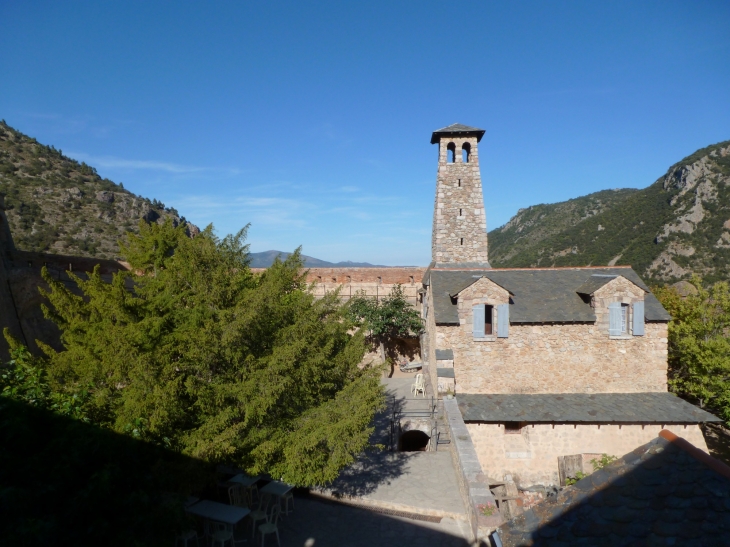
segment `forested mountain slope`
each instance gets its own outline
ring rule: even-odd
[[[154,221],[170,217],[175,223],[186,222],[174,209],[165,207],[163,203],[138,196],[124,189],[122,185],[100,177],[92,167],[67,157],[53,147],[44,145],[12,128],[2,121],[0,125],[0,194],[4,195],[6,213],[15,245],[20,250],[113,259],[119,258],[118,240],[128,231],[136,232],[139,219]],[[189,225],[190,231],[197,231],[197,227]]]
[[[699,150],[671,167],[666,174],[647,188],[640,190],[608,190],[560,203],[534,206],[520,211],[507,224],[489,233],[490,263],[495,267],[570,266],[629,264],[645,278],[657,283],[671,282],[688,277],[695,271],[710,281],[730,278],[730,140]]]

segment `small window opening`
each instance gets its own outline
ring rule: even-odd
[[[347,283],[351,283],[351,276],[347,276]]]
[[[452,142],[447,145],[447,162],[450,163],[454,163],[455,161],[455,144]]]
[[[379,285],[382,284],[382,277],[378,277],[377,280],[377,282]]]
[[[322,276],[317,276],[317,282],[321,283],[322,281]]]
[[[493,313],[494,307],[491,305],[485,305],[485,329],[484,331],[487,336],[493,334]]]
[[[461,179],[458,179],[458,187],[461,187]]]
[[[463,163],[469,163],[470,155],[470,144],[467,142],[462,145],[462,159]]]
[[[410,284],[413,284],[414,282],[414,276],[409,276]]]
[[[506,422],[504,425],[505,429],[504,433],[507,434],[520,434],[521,432],[521,423],[519,422]]]
[[[621,333],[627,333],[628,317],[628,304],[622,304],[621,307]]]
[[[464,238],[460,238],[460,245],[462,245],[463,247],[464,242]]]
[[[459,215],[460,217],[463,216],[463,209],[459,209]]]
[[[335,283],[336,283],[336,277],[332,277],[332,282]]]

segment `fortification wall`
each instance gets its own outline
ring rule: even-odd
[[[308,268],[307,281],[314,284],[314,294],[319,297],[323,296],[326,292],[330,292],[340,288],[340,297],[344,300],[348,300],[358,292],[363,291],[369,297],[380,299],[388,295],[396,284],[401,284],[407,299],[415,307],[419,301],[418,289],[422,287],[421,281],[426,270],[426,267],[406,267],[364,268]],[[253,271],[262,272],[264,268],[254,268]]]

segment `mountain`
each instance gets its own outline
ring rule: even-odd
[[[302,255],[305,267],[312,268],[345,267],[385,267],[366,263],[347,261],[334,263],[307,256],[308,255]],[[283,261],[291,254],[289,253],[273,250],[263,252],[250,253],[251,261],[251,267],[258,268],[265,268],[270,266],[278,255]]]
[[[10,127],[3,120],[0,124],[0,195],[4,195],[5,210],[15,246],[20,250],[109,259],[119,258],[118,240],[128,231],[137,232],[139,219],[158,222],[170,217],[175,224],[185,223],[191,233],[198,232],[197,227],[188,223],[172,208],[168,208],[158,201],[140,197],[124,189],[122,185],[100,177],[94,168],[67,157],[53,147],[44,145]]]
[[[699,150],[670,167],[665,175],[645,189],[606,190],[560,203],[536,205],[519,211],[508,223],[489,233],[490,263],[495,267],[572,266],[629,264],[645,278],[656,283],[668,283],[689,277],[693,272],[701,274],[710,282],[728,278],[730,274],[730,141],[725,141]]]

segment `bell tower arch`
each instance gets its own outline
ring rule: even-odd
[[[456,265],[489,267],[485,209],[483,197],[479,165],[478,144],[486,131],[460,124],[454,124],[433,132],[430,143],[439,145],[438,168],[432,234],[432,261],[439,265]]]

